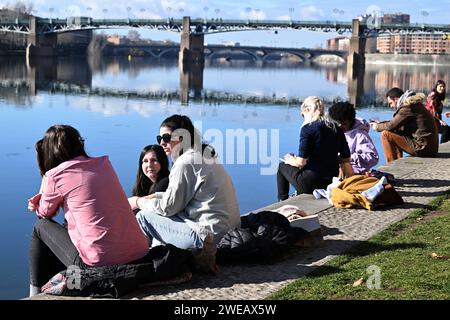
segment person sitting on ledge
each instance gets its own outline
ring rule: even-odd
[[[289,184],[293,185],[298,194],[305,193],[313,193],[314,189],[322,189],[332,182],[332,178],[339,176],[339,163],[348,164],[342,168],[350,167],[350,151],[343,132],[336,122],[332,121],[325,112],[324,102],[318,97],[312,96],[305,99],[301,107],[301,114],[304,118],[300,134],[299,152],[298,156],[290,154],[286,154],[279,165],[277,175],[278,201],[287,200],[289,191]],[[344,175],[348,176],[353,174],[353,172]]]
[[[381,138],[385,156],[387,163],[391,162],[402,157],[403,151],[413,156],[420,157],[435,157],[438,151],[438,130],[434,118],[424,105],[425,95],[422,93],[416,93],[411,90],[404,92],[399,88],[393,88],[388,91],[386,95],[389,106],[395,110],[392,120],[383,122],[375,121],[371,121],[372,130],[381,132]]]
[[[344,133],[351,152],[351,158],[350,162],[354,173],[359,175],[364,174],[379,162],[379,155],[373,142],[369,135],[370,125],[365,119],[360,118],[356,118],[356,112],[354,106],[348,102],[340,102],[333,104],[329,110],[329,116],[339,124]]]

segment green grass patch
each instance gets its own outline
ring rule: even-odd
[[[450,258],[432,258],[433,252],[439,256],[450,256],[450,202],[448,193],[432,201],[426,209],[415,210],[405,219],[395,224],[372,238],[357,245],[344,254],[333,259],[304,277],[297,280],[268,298],[269,299],[297,300],[320,299],[450,299]],[[354,286],[358,279],[362,284]]]

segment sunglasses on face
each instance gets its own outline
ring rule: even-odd
[[[163,141],[166,143],[169,143],[172,139],[172,138],[171,134],[166,133],[161,136],[162,135],[157,135],[156,139],[157,139],[158,144],[162,143],[160,142]]]

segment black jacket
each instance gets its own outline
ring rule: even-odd
[[[293,244],[293,243],[308,233],[304,229],[291,227],[287,218],[277,212],[265,211],[257,213],[252,213],[241,217],[241,228],[237,228],[230,231],[222,238],[218,245],[217,260],[218,264],[235,263],[273,263],[287,251]]]

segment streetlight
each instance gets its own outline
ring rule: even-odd
[[[130,19],[130,13],[132,9],[130,6],[128,6],[126,7],[128,20]]]
[[[52,19],[52,13],[54,12],[54,8],[49,8],[50,18],[50,22]]]
[[[178,10],[182,19],[183,16],[184,10],[183,8],[179,8],[179,10]]]
[[[423,17],[423,25],[425,25],[425,19],[429,14],[429,12],[424,10],[420,12],[422,13],[421,14]]]
[[[215,11],[217,20],[218,20],[220,11],[220,9],[216,8],[218,9],[213,10]]]
[[[258,8],[256,9],[255,10],[256,16],[256,20],[259,21],[259,15],[261,11],[262,10]]]
[[[103,14],[103,18],[106,19],[106,15],[108,11],[109,10],[105,8],[102,10]]]
[[[170,6],[166,8],[168,17],[169,20],[170,18],[170,13],[172,9]]]
[[[207,22],[207,13],[209,9],[209,8],[205,6],[203,9],[205,13],[205,22]]]
[[[289,7],[289,17],[292,22],[292,17],[294,10],[295,9],[291,7],[290,9]]]
[[[92,17],[91,16],[90,12],[92,11],[92,7],[87,7],[86,9],[88,17]]]
[[[245,10],[247,14],[247,20],[249,20],[249,16],[251,11],[252,11],[252,8],[250,7],[246,7]]]

